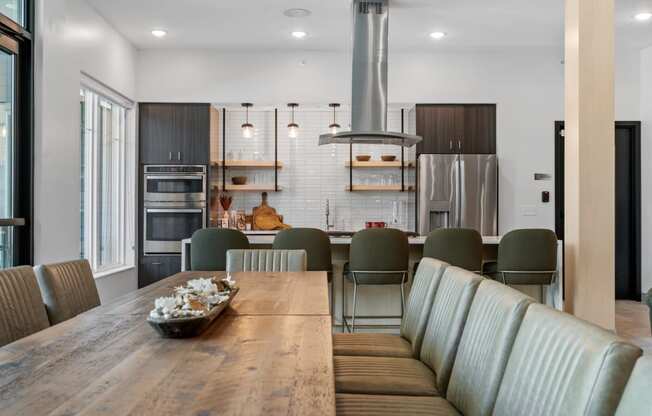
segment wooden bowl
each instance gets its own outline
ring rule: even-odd
[[[381,155],[381,160],[387,162],[391,162],[396,160],[396,156],[394,155]]]
[[[362,162],[366,162],[370,160],[371,158],[371,156],[369,155],[357,155],[356,158],[357,161]]]
[[[235,177],[232,177],[232,181],[233,185],[245,185],[247,182],[247,177],[243,176],[239,176]]]

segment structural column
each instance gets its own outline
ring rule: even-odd
[[[570,313],[608,329],[615,329],[615,252],[614,241],[615,213],[614,60],[614,0],[566,0],[565,43],[565,268],[566,293],[565,308]]]

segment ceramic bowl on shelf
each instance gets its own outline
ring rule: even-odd
[[[356,158],[357,161],[362,162],[366,162],[370,160],[371,158],[371,156],[369,155],[357,155]]]
[[[247,177],[243,176],[235,176],[237,177],[232,177],[232,181],[233,185],[245,185],[247,182]]]
[[[381,158],[382,161],[387,162],[391,162],[396,160],[396,156],[394,155],[382,155]]]

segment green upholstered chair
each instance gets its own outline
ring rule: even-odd
[[[652,356],[648,355],[638,358],[638,360],[631,375],[617,409],[616,416],[647,416],[652,415]]]
[[[349,256],[349,263],[345,264],[344,271],[344,277],[353,283],[353,308],[351,316],[351,324],[349,328],[345,307],[347,298],[346,293],[346,284],[342,284],[342,318],[344,326],[352,332],[355,332],[355,324],[358,290],[358,286],[365,285],[400,285],[401,317],[402,319],[404,308],[404,285],[408,278],[409,246],[408,239],[405,233],[396,229],[377,228],[361,230],[354,235],[351,242]],[[373,318],[370,316],[361,316],[358,318]]]
[[[329,285],[330,307],[332,312],[333,305],[332,282],[332,257],[330,239],[326,233],[320,229],[308,228],[293,228],[280,231],[275,237],[271,248],[279,250],[293,250],[302,249],[307,252],[307,271],[326,271]]]
[[[249,242],[246,236],[241,232],[237,230],[212,228],[198,230],[192,235],[191,244],[191,270],[196,271],[226,271],[226,254],[229,249],[249,249]]]
[[[0,270],[0,347],[44,329],[50,326],[35,274],[31,266],[23,266],[9,269]]]
[[[505,284],[512,285],[534,285],[541,287],[541,301],[544,301],[543,290],[544,286],[554,283],[557,272],[557,237],[553,231],[545,229],[522,229],[512,231],[503,236],[499,244],[497,262],[485,265],[484,273],[488,276]]]
[[[493,414],[500,415],[525,415],[536,416],[559,415],[614,415],[626,384],[637,359],[642,353],[641,349],[630,344],[608,331],[546,306],[534,303],[528,309],[513,346],[500,387]]]
[[[426,396],[445,396],[463,329],[474,297],[482,278],[477,274],[452,266],[446,268],[435,295],[419,353],[419,359],[387,357],[334,356],[335,385],[338,393],[407,395]],[[500,317],[501,322],[506,318]]]
[[[350,356],[370,356],[416,358],[418,357],[426,326],[434,297],[447,264],[435,259],[425,258],[421,262],[413,281],[407,301],[405,314],[401,323],[400,335],[381,333],[337,333],[333,335],[333,355]]]
[[[249,249],[245,250],[228,250],[226,272],[302,272],[307,270],[307,254],[305,250],[282,250]]]
[[[34,267],[43,300],[45,304],[50,324],[54,325],[100,305],[100,299],[90,265],[87,260],[76,260],[57,264],[41,265]]]
[[[424,244],[423,253],[423,257],[435,258],[451,265],[475,272],[481,272],[482,268],[483,254],[483,245],[481,235],[474,229],[449,228],[435,230],[428,235]]]

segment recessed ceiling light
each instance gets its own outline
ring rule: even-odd
[[[651,19],[652,19],[652,13],[648,12],[642,12],[635,15],[635,19],[639,21],[647,21]]]
[[[301,39],[305,38],[307,35],[307,33],[303,31],[293,31],[291,34],[294,38]]]
[[[443,39],[446,35],[446,33],[444,32],[432,32],[431,34],[430,32],[430,37],[434,39],[439,40]]]
[[[291,8],[284,11],[283,14],[288,17],[293,18],[301,18],[306,17],[311,15],[311,11],[306,9],[300,8]]]
[[[160,29],[155,29],[151,31],[151,33],[152,35],[158,38],[162,38],[166,36],[167,35],[167,31]]]

